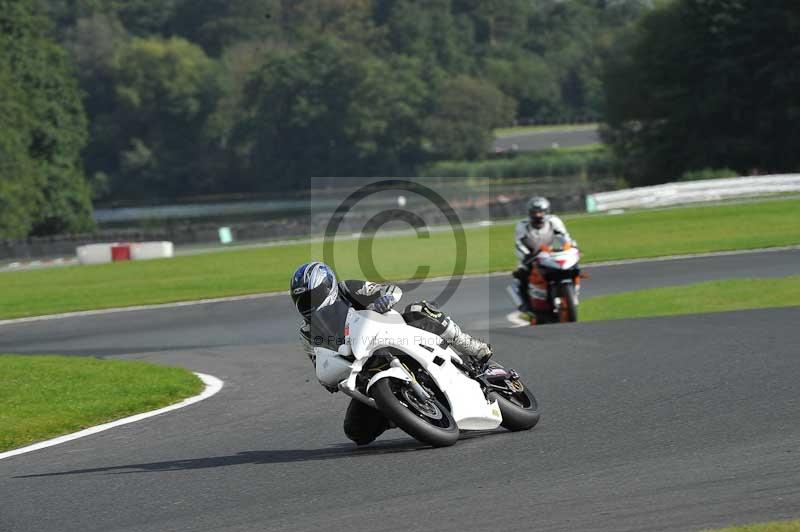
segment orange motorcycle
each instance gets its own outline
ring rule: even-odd
[[[575,322],[578,318],[580,284],[582,276],[579,266],[580,252],[575,244],[558,236],[550,246],[543,246],[532,260],[531,271],[528,281],[529,304],[533,312],[530,316],[531,324]]]

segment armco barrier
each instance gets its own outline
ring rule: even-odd
[[[614,209],[635,208],[648,208],[749,197],[788,192],[800,192],[800,174],[784,174],[753,177],[742,177],[671,183],[660,185],[593,194],[586,196],[586,208],[588,212],[600,212]]]
[[[145,260],[161,258],[168,258],[174,256],[174,247],[172,242],[163,241],[159,242],[123,243],[108,243],[92,244],[76,247],[77,260],[82,264],[97,264],[128,260]]]

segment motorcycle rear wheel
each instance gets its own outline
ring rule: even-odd
[[[419,441],[437,447],[449,446],[455,444],[459,436],[459,429],[450,411],[434,397],[422,403],[414,394],[410,387],[405,383],[397,379],[385,378],[375,383],[370,389],[370,393],[380,411],[398,427]]]

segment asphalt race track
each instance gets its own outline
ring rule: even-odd
[[[613,321],[512,329],[503,319],[511,307],[504,293],[505,276],[465,280],[446,308],[467,327],[489,336],[500,360],[520,371],[542,405],[543,419],[533,431],[468,434],[454,447],[434,450],[422,447],[399,431],[389,431],[373,445],[358,449],[344,437],[340,425],[347,398],[326,393],[315,381],[312,369],[294,342],[295,319],[286,298],[277,297],[0,326],[0,352],[86,354],[177,364],[222,378],[226,385],[218,395],[191,407],[57,446],[0,461],[0,531],[106,531],[415,530],[690,530],[800,516],[800,307],[664,318]],[[735,277],[774,277],[800,273],[800,249],[756,255],[739,255],[591,268],[583,298],[617,291]],[[407,297],[435,297],[443,283],[427,283]]]
[[[497,138],[493,143],[493,151],[534,151],[551,149],[555,147],[567,148],[599,143],[600,139],[597,127],[589,127],[570,130],[558,131],[540,131],[526,132]]]

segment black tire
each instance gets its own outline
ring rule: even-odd
[[[360,446],[369,444],[373,441],[389,428],[389,421],[377,410],[355,399],[351,399],[343,423],[343,428],[346,436]]]
[[[575,288],[573,284],[569,283],[561,285],[561,302],[562,308],[559,317],[559,322],[576,322],[578,318],[577,307],[577,298],[575,294]]]
[[[440,419],[435,419],[415,410],[413,406],[405,403],[410,392],[408,386],[400,380],[391,378],[384,378],[375,383],[370,389],[370,393],[382,413],[404,431],[419,441],[438,447],[449,446],[455,444],[459,436],[459,430],[451,413],[436,398],[431,398],[425,406],[429,407],[435,416],[440,415]]]
[[[525,387],[521,392],[507,393],[492,392],[488,396],[489,401],[497,400],[503,419],[501,425],[511,431],[517,431],[528,430],[534,427],[538,422],[540,418],[537,401],[531,392]]]

